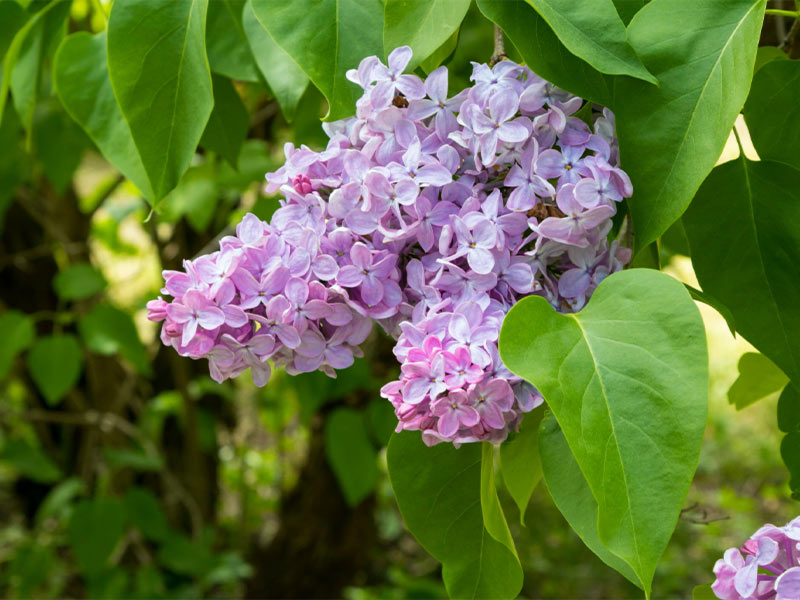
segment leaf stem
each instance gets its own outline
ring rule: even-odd
[[[783,16],[793,18],[800,18],[800,12],[780,9],[766,9],[765,12],[766,15]]]

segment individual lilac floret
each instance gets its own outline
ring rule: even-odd
[[[400,430],[420,431],[426,443],[502,442],[543,399],[534,387],[512,374],[501,362],[497,345],[504,316],[519,299],[532,294],[545,297],[558,312],[580,311],[604,277],[623,268],[631,253],[608,238],[618,202],[632,195],[631,181],[619,167],[613,114],[560,90],[525,67],[504,59],[493,67],[474,63],[473,86],[449,96],[447,67],[436,68],[425,80],[404,72],[412,51],[403,46],[390,53],[387,66],[373,55],[346,76],[365,91],[355,106],[356,117],[323,125],[331,140],[322,152],[286,143],[284,166],[266,176],[266,193],[279,193],[281,206],[267,223],[248,213],[237,227],[235,236],[223,237],[218,251],[184,263],[182,271],[165,271],[164,298],[148,302],[149,319],[163,323],[160,339],[185,357],[208,359],[211,377],[220,382],[250,369],[255,385],[265,385],[275,366],[291,374],[320,370],[331,376],[352,364],[375,322],[396,341],[394,352],[400,365],[399,378],[386,384],[380,393],[394,406]],[[744,585],[750,585],[772,550],[768,541],[747,560],[731,552],[723,569],[735,570]],[[779,584],[787,591],[797,586],[799,577],[790,568]]]
[[[730,548],[724,554],[723,558],[718,560],[714,567],[716,579],[711,587],[716,596],[722,600],[800,600],[800,526],[800,516],[785,526],[779,527],[769,524],[762,527],[746,542],[739,548]]]

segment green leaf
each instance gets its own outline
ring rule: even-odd
[[[248,111],[231,81],[224,77],[213,75],[214,101],[214,107],[202,136],[200,143],[203,147],[219,154],[235,168],[237,167],[239,154],[249,128],[250,122]]]
[[[246,0],[214,0],[209,3],[206,34],[206,48],[209,64],[212,71],[233,79],[254,82],[258,82],[258,73],[254,58],[244,32],[242,21],[242,15]]]
[[[383,27],[383,52],[388,56],[395,48],[406,45],[411,47],[414,56],[406,69],[410,72],[430,56],[457,31],[466,14],[471,0],[386,0],[384,4]]]
[[[443,579],[450,598],[515,598],[521,589],[523,576],[519,561],[506,545],[496,540],[486,529],[481,502],[481,477],[482,449],[480,444],[466,444],[457,450],[450,444],[442,444],[432,447],[424,446],[418,431],[392,435],[387,452],[389,474],[399,508],[407,527],[424,548],[443,565]]]
[[[4,8],[0,17],[9,17],[8,25],[3,25],[0,31],[4,37],[0,39],[0,49],[4,51],[2,74],[0,78],[0,120],[6,116],[5,109],[12,78],[20,54],[29,34],[38,27],[48,14],[56,8],[56,15],[63,11],[66,3],[53,0],[30,18],[20,27],[21,22],[16,9]],[[7,36],[13,33],[13,37],[9,44]],[[7,6],[8,2],[2,2]]]
[[[25,21],[25,15],[24,11],[20,5],[14,2],[0,2],[0,60],[3,59],[17,32]]]
[[[40,448],[32,446],[25,440],[21,438],[12,438],[7,440],[0,450],[0,461],[8,464],[21,475],[41,483],[53,483],[63,477],[59,469]]]
[[[497,495],[494,464],[495,448],[493,444],[484,441],[481,445],[481,467],[480,500],[484,527],[494,539],[504,545],[514,558],[519,563],[517,552],[504,514]]]
[[[77,477],[71,477],[60,482],[51,489],[37,510],[35,518],[37,525],[41,525],[45,520],[52,518],[60,518],[69,513],[70,508],[74,499],[85,492],[85,486],[83,481]]]
[[[33,342],[35,333],[33,320],[27,314],[14,310],[10,310],[0,315],[0,339],[4,340],[0,347],[0,381],[6,376],[10,369],[16,355],[28,348]]]
[[[292,122],[294,118],[298,104],[309,84],[309,78],[293,59],[275,41],[264,25],[259,21],[253,8],[252,2],[248,0],[245,6],[243,14],[243,27],[259,70],[279,104],[284,116],[288,122]]]
[[[652,0],[631,21],[628,31],[629,40],[646,67],[659,79],[660,88],[630,78],[617,78],[614,103],[622,166],[631,177],[635,195],[629,200],[637,251],[652,243],[678,219],[719,157],[748,92],[765,6],[765,0],[716,0],[712,1]]]
[[[443,63],[454,53],[458,43],[460,29],[456,29],[454,33],[437,49],[427,58],[421,62],[419,66],[425,73],[429,74]]]
[[[367,425],[363,413],[349,408],[337,408],[327,418],[325,424],[325,448],[327,459],[333,470],[347,503],[351,506],[356,506],[374,491],[378,478],[377,453],[368,436]]]
[[[78,503],[68,525],[68,538],[79,567],[84,574],[91,576],[99,573],[109,566],[109,560],[114,549],[123,536],[125,522],[125,509],[122,501],[112,498],[95,498],[82,501]]]
[[[53,75],[57,95],[68,113],[86,132],[106,159],[139,188],[150,199],[153,195],[139,153],[133,141],[129,125],[124,118],[116,101],[109,77],[106,56],[106,32],[92,36],[86,32],[78,32],[67,37],[63,40],[54,58]]]
[[[76,263],[57,273],[53,280],[53,287],[61,300],[78,300],[88,298],[103,291],[106,286],[106,281],[101,273],[88,263]]]
[[[777,60],[789,60],[789,58],[784,51],[777,47],[773,46],[759,46],[756,56],[754,67],[754,75],[762,67],[768,63]]]
[[[785,387],[779,399],[777,411],[778,421],[778,426],[781,431],[788,433],[794,431],[800,431],[800,393],[795,386],[790,384]]]
[[[741,157],[715,168],[702,185],[683,220],[691,248],[694,268],[703,290],[726,305],[736,321],[736,330],[779,367],[796,383],[800,383],[800,314],[797,310],[797,299],[800,295],[800,230],[796,225],[800,220],[800,171],[786,165],[767,161],[753,162]],[[725,236],[725,243],[720,243],[720,234]]]
[[[792,431],[783,438],[780,449],[782,458],[786,466],[790,473],[790,480],[789,485],[792,492],[792,497],[796,500],[800,500],[800,431]]]
[[[539,426],[544,413],[544,409],[539,409],[525,415],[521,424],[519,432],[511,438],[500,445],[500,465],[503,481],[509,493],[514,500],[519,510],[520,516],[520,522],[524,525],[525,513],[533,492],[542,477],[542,468],[538,448]]]
[[[500,354],[507,367],[534,385],[542,393],[560,425],[576,461],[598,503],[598,533],[605,546],[632,567],[648,594],[656,565],[674,529],[698,460],[707,413],[708,369],[705,334],[700,313],[681,283],[665,274],[647,269],[635,269],[614,273],[600,284],[585,308],[577,314],[557,314],[544,298],[533,296],[522,299],[507,313],[500,335]]]
[[[78,321],[78,329],[86,345],[90,350],[99,354],[107,355],[120,354],[132,364],[139,373],[146,375],[152,373],[145,348],[140,339],[134,323],[130,315],[110,305],[100,303]]]
[[[337,120],[354,114],[356,100],[363,92],[358,86],[348,81],[345,76],[347,70],[357,68],[360,61],[369,55],[383,55],[383,8],[381,0],[330,0],[324,3],[313,0],[251,0],[255,14],[277,44],[287,52],[328,100],[330,108],[325,120]]]
[[[140,531],[145,538],[155,542],[160,542],[168,536],[169,530],[165,513],[161,505],[154,495],[147,489],[139,487],[132,487],[126,493],[123,499],[129,522]]]
[[[51,406],[57,405],[66,394],[79,380],[82,367],[81,350],[76,338],[70,334],[60,334],[38,338],[28,354],[28,368],[32,378],[47,402]]]
[[[771,361],[760,353],[748,352],[742,355],[738,363],[739,376],[728,390],[728,397],[729,403],[735,405],[736,409],[740,410],[755,402],[780,391],[788,382],[788,377]]]
[[[25,34],[16,57],[12,57],[13,47],[9,49],[6,59],[15,60],[13,65],[5,65],[4,71],[10,69],[10,87],[15,108],[23,125],[29,134],[29,140],[32,132],[33,120],[40,89],[40,85],[46,61],[65,32],[65,25],[69,10],[69,3],[56,0],[39,11],[17,35]],[[29,25],[33,26],[26,32],[24,31]]]
[[[205,31],[208,0],[174,0],[170,2],[148,0],[137,2],[117,2],[112,5],[108,26],[107,56],[111,83],[122,113],[128,123],[150,185],[151,201],[155,204],[177,185],[190,163],[213,107],[212,81],[205,51]]]
[[[97,600],[116,600],[127,597],[126,591],[128,584],[128,574],[122,567],[117,566],[102,570],[87,577],[88,589],[88,597]]]
[[[207,545],[202,541],[194,541],[178,533],[172,533],[164,540],[158,552],[158,560],[167,568],[179,574],[199,577],[209,572],[214,567],[214,559]]]
[[[477,0],[477,6],[486,18],[498,25],[513,43],[526,63],[535,73],[565,90],[582,97],[607,106],[611,105],[613,82],[612,78],[599,72],[586,62],[566,49],[546,22],[532,7],[523,0]]]
[[[642,9],[646,5],[649,0],[613,0],[614,5],[625,26],[627,26],[638,11]]]
[[[45,103],[41,103],[35,114],[32,134],[37,156],[41,162],[45,174],[58,194],[63,194],[71,183],[74,174],[82,159],[84,150],[92,145],[83,131],[61,107],[56,99],[51,99]]]
[[[789,60],[774,60],[758,70],[753,79],[752,87],[743,112],[753,144],[761,159],[787,163],[796,168],[800,168],[800,122],[798,122],[798,98],[800,98],[800,62]]]
[[[645,68],[628,42],[625,26],[611,0],[573,0],[567,3],[556,0],[526,0],[545,20],[568,50],[591,65],[602,73],[626,75],[655,84],[659,81]]]
[[[553,414],[549,412],[542,421],[539,430],[538,440],[541,463],[545,484],[558,509],[584,544],[606,564],[617,571],[641,589],[642,585],[634,571],[622,559],[611,552],[602,542],[598,533],[598,505],[579,467]]]
[[[366,415],[373,438],[377,442],[379,446],[386,446],[389,442],[394,431],[397,425],[397,419],[392,404],[381,398],[373,398],[366,407]]]

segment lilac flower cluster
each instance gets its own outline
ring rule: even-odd
[[[619,167],[613,116],[547,83],[527,68],[506,59],[492,68],[474,62],[473,86],[448,98],[448,69],[440,66],[424,80],[403,72],[412,55],[407,46],[392,51],[386,66],[375,57],[366,58],[347,77],[364,89],[354,118],[323,125],[331,140],[323,152],[285,145],[286,164],[267,176],[266,192],[283,194],[282,205],[267,224],[248,214],[233,237],[221,239],[220,251],[185,263],[185,272],[165,272],[165,290],[174,301],[154,300],[149,304],[151,320],[166,321],[160,337],[184,356],[209,358],[211,374],[218,382],[251,367],[255,383],[262,386],[270,375],[269,361],[294,373],[321,369],[330,375],[351,364],[375,321],[397,340],[394,352],[401,365],[401,378],[382,387],[382,394],[395,406],[399,430],[420,430],[427,444],[442,442],[502,441],[526,413],[543,401],[535,389],[508,371],[499,358],[497,343],[504,315],[524,295],[544,296],[558,311],[579,311],[600,281],[629,261],[630,251],[607,240],[618,201],[633,194],[630,180]]]
[[[800,516],[783,527],[779,527],[769,524],[762,527],[740,548],[730,548],[724,553],[724,557],[716,562],[714,572],[717,577],[711,588],[716,596],[722,600],[800,600]]]

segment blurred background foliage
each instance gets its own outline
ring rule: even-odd
[[[179,268],[182,259],[204,252],[248,210],[267,219],[278,201],[262,194],[263,175],[281,165],[284,141],[325,146],[319,118],[328,112],[322,95],[311,85],[302,93],[290,124],[265,79],[235,60],[211,60],[216,90],[224,89],[238,112],[242,141],[230,147],[203,140],[179,185],[152,211],[135,186],[106,161],[65,110],[53,89],[52,58],[63,36],[78,31],[100,32],[107,26],[108,0],[65,0],[22,46],[0,132],[0,598],[345,597],[351,599],[445,597],[438,566],[404,529],[386,475],[384,447],[395,424],[393,412],[377,392],[396,367],[389,340],[375,333],[362,359],[334,381],[319,373],[292,378],[278,371],[264,389],[255,388],[246,376],[220,385],[208,378],[206,364],[183,359],[159,343],[157,327],[145,319],[144,303],[159,294],[161,269]],[[703,304],[711,351],[711,408],[700,464],[682,519],[657,574],[659,597],[686,597],[692,586],[710,581],[714,560],[766,521],[782,523],[793,517],[775,418],[778,388],[755,391],[743,375],[740,394],[767,397],[739,411],[727,400],[741,354],[753,349],[730,333],[723,318]],[[603,564],[575,537],[541,485],[535,492],[523,528],[511,498],[501,493],[525,571],[524,598],[637,598],[637,590]],[[486,61],[492,53],[492,26],[472,7],[457,36],[436,55],[451,68],[451,91],[468,85],[471,60]],[[241,39],[226,38],[226,16],[247,7],[243,0],[211,0],[208,37],[219,41],[218,57],[250,56]],[[693,282],[691,261],[683,255],[680,231],[672,231],[661,243],[663,268],[684,281]],[[0,54],[4,53],[20,23],[0,20]],[[46,3],[0,0],[0,6],[18,3],[30,15]]]

